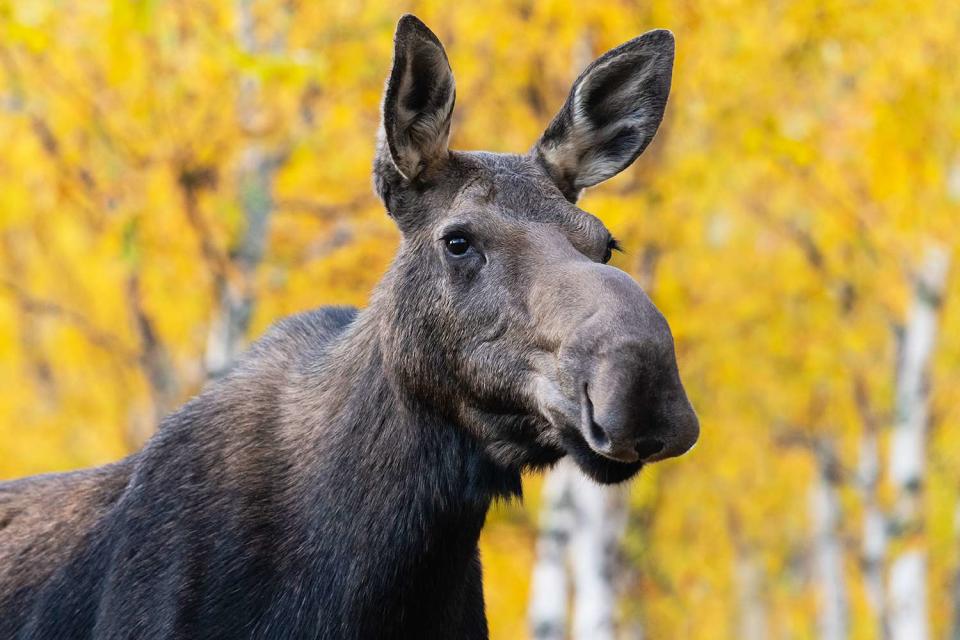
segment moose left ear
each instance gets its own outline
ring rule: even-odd
[[[387,85],[383,105],[383,133],[391,160],[404,179],[411,181],[432,164],[442,162],[447,156],[451,117],[455,101],[455,82],[445,51],[439,39],[424,23],[414,16],[407,14],[400,19],[396,30],[393,66]]]
[[[674,56],[674,37],[668,30],[655,30],[629,41],[605,54],[595,61],[577,78],[564,105],[535,146],[533,150],[568,199],[575,201],[581,190],[614,176],[628,166],[642,153],[654,136],[662,119],[670,89]]]

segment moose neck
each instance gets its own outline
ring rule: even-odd
[[[316,439],[316,449],[324,457],[335,453],[344,473],[357,473],[353,479],[381,486],[389,476],[395,485],[413,492],[407,499],[421,498],[430,502],[439,502],[449,509],[487,508],[493,498],[517,495],[520,490],[520,472],[497,465],[487,453],[484,446],[470,430],[453,422],[441,408],[412,393],[390,366],[383,350],[389,347],[384,338],[395,313],[374,300],[330,346],[322,361],[308,373],[303,383],[320,405],[317,412],[325,423],[318,429],[314,423],[307,426]]]
[[[436,409],[408,395],[385,368],[383,322],[375,301],[330,345],[318,365],[307,367],[286,401],[285,413],[300,416],[287,435],[297,489],[294,497],[307,538],[295,544],[306,583],[321,587],[334,584],[345,593],[359,593],[361,606],[398,606],[398,616],[418,616],[419,607],[429,606],[423,595],[435,593],[434,603],[447,601],[462,590],[463,575],[474,568],[478,536],[493,498],[519,492],[519,474],[496,466],[476,439],[461,427],[444,420]],[[346,563],[343,554],[354,555]]]

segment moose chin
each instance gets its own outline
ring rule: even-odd
[[[329,306],[280,321],[224,376],[167,418],[143,450],[103,468],[23,479],[0,485],[0,638],[485,638],[487,634],[477,540],[492,499],[519,494],[521,472],[570,456],[587,475],[604,484],[625,481],[646,464],[685,453],[698,438],[699,424],[680,381],[670,328],[635,280],[607,263],[618,244],[600,220],[575,206],[581,191],[623,171],[642,153],[660,125],[670,88],[675,42],[668,31],[651,31],[599,57],[576,80],[564,105],[528,153],[457,152],[447,148],[456,87],[443,45],[419,19],[408,15],[399,20],[374,164],[374,187],[403,236],[398,253],[364,310]]]

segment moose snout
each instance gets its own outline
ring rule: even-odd
[[[599,356],[587,380],[580,386],[580,431],[590,448],[602,456],[622,462],[651,462],[681,455],[692,447],[699,435],[699,421],[683,390],[674,362],[663,362],[651,367],[648,349],[626,347]]]
[[[579,404],[579,415],[574,418],[581,436],[592,451],[604,457],[622,463],[651,462],[681,455],[694,445],[699,435],[699,422],[680,380],[672,334],[665,319],[639,285],[623,271],[603,265],[581,263],[569,271],[571,278],[556,287],[564,293],[554,295],[570,303],[577,311],[566,316],[567,328],[559,353],[565,391],[568,398]]]
[[[531,307],[540,311],[537,320],[545,336],[558,340],[556,367],[557,394],[552,384],[544,384],[538,400],[549,415],[577,431],[582,446],[601,458],[638,468],[638,464],[683,455],[699,438],[699,420],[688,399],[678,372],[673,337],[666,320],[635,280],[622,270],[574,257],[543,270],[532,290]],[[567,448],[580,451],[576,442]]]

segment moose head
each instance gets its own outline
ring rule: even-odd
[[[407,14],[397,25],[393,66],[386,87],[374,174],[375,188],[403,235],[399,253],[373,301],[392,310],[381,324],[385,368],[393,384],[476,437],[496,462],[511,468],[537,467],[569,454],[584,472],[599,482],[612,483],[630,478],[646,463],[684,454],[697,440],[700,425],[679,378],[672,334],[662,314],[628,273],[607,264],[618,244],[601,221],[575,205],[582,190],[608,179],[628,167],[648,146],[662,119],[671,83],[674,43],[670,31],[651,31],[620,46],[591,63],[575,81],[565,104],[530,151],[522,155],[454,151],[447,147],[456,95],[454,78],[441,41],[418,19]]]

